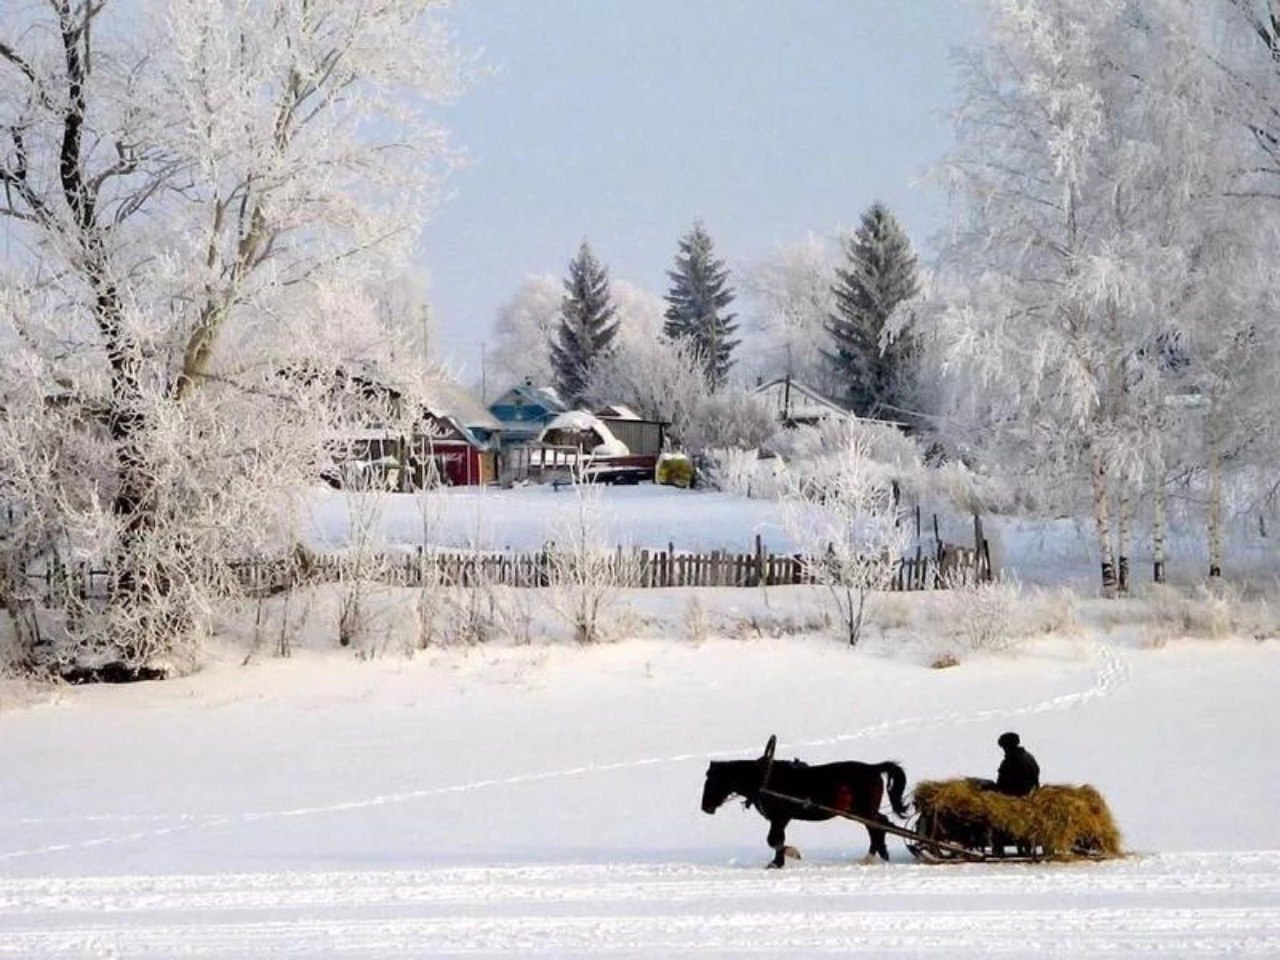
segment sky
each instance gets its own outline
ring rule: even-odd
[[[461,47],[479,52],[488,72],[439,117],[468,157],[428,228],[420,256],[434,313],[437,352],[471,382],[480,381],[482,344],[492,345],[495,314],[531,273],[561,275],[585,238],[614,276],[662,296],[680,237],[700,218],[732,270],[763,258],[781,244],[854,227],[861,212],[878,199],[890,205],[918,247],[945,225],[946,197],[921,179],[952,143],[948,111],[957,95],[952,51],[977,37],[980,17],[967,0],[468,0],[450,15]]]

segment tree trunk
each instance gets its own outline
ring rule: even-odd
[[[1163,470],[1157,473],[1153,497],[1152,535],[1153,539],[1153,582],[1160,584],[1165,583],[1165,538],[1166,516],[1166,495]]]
[[[1115,598],[1117,589],[1117,577],[1110,535],[1110,522],[1108,498],[1108,479],[1106,466],[1096,448],[1090,445],[1090,468],[1096,536],[1098,540],[1103,596],[1107,598]]]
[[[1221,451],[1212,414],[1206,426],[1208,452],[1208,557],[1209,565],[1208,576],[1212,579],[1220,578],[1222,574],[1223,552],[1223,519],[1224,513],[1222,479]]]
[[[1132,515],[1133,504],[1129,485],[1125,484],[1120,495],[1117,507],[1117,548],[1118,554],[1117,585],[1119,594],[1127,596],[1129,592],[1129,576],[1130,566]]]

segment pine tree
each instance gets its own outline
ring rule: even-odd
[[[669,306],[665,313],[664,332],[669,339],[692,338],[703,359],[708,382],[714,387],[723,386],[732,363],[731,354],[738,341],[731,338],[736,329],[735,314],[722,312],[734,300],[735,294],[727,286],[728,273],[723,261],[714,258],[712,241],[700,222],[695,222],[691,231],[680,240],[674,270],[668,271],[671,287],[666,297]]]
[[[561,315],[555,341],[551,346],[551,361],[557,388],[563,400],[572,407],[580,403],[594,367],[609,350],[619,326],[614,320],[616,309],[611,297],[607,270],[595,257],[585,240],[576,256],[570,263],[568,276],[564,282],[566,292],[561,304]]]
[[[878,202],[863,213],[858,230],[844,242],[848,267],[836,270],[837,282],[833,290],[837,307],[826,325],[836,348],[825,353],[838,382],[844,385],[844,400],[857,415],[871,417],[896,413],[904,384],[906,353],[903,344],[890,344],[881,350],[881,337],[887,320],[898,305],[918,292],[916,260],[907,237],[888,208]]]

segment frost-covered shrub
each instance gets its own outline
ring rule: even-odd
[[[1000,653],[1011,649],[1021,633],[1017,621],[1018,608],[1021,601],[1017,586],[1006,582],[991,582],[955,589],[948,596],[952,619],[951,635],[963,651]]]
[[[1243,585],[1222,581],[1209,586],[1201,584],[1190,591],[1167,585],[1153,585],[1150,591],[1150,606],[1147,614],[1152,632],[1160,637],[1160,645],[1169,639],[1188,638],[1218,640],[1232,637],[1262,639],[1280,637],[1280,619],[1275,608],[1264,598],[1248,599]]]
[[[757,395],[742,388],[731,386],[714,393],[704,394],[684,412],[683,417],[672,423],[672,434],[685,449],[693,453],[701,453],[719,447],[734,447],[747,450],[761,448],[778,432],[779,426],[770,406]]]
[[[1033,631],[1048,635],[1062,635],[1069,636],[1079,634],[1081,626],[1078,617],[1078,596],[1073,590],[1063,588],[1052,590],[1037,590],[1021,601],[1025,606],[1030,623],[1028,633]]]
[[[625,620],[621,602],[623,590],[635,584],[640,573],[636,554],[614,543],[601,508],[598,489],[579,475],[573,485],[576,510],[556,527],[556,541],[545,548],[550,586],[550,605],[561,620],[571,629],[574,639],[582,645],[616,640]]]
[[[866,613],[875,593],[889,589],[898,570],[908,536],[906,525],[900,522],[892,473],[870,457],[868,444],[856,430],[850,429],[823,460],[821,473],[800,474],[786,471],[784,499],[786,528],[806,556],[806,576],[825,588],[825,593],[837,616],[850,646],[858,644]]]
[[[735,448],[715,448],[704,454],[710,481],[718,490],[749,498],[776,499],[782,491],[781,474],[783,467],[781,460],[775,457],[761,457],[760,451]]]

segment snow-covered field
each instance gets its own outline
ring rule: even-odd
[[[977,957],[1280,956],[1280,760],[1273,737],[1280,657],[1273,612],[1167,593],[1115,604],[1024,590],[1019,623],[1032,640],[1003,653],[965,651],[957,668],[929,668],[983,612],[970,594],[895,595],[877,606],[857,652],[820,633],[819,588],[648,590],[626,595],[623,642],[581,649],[556,639],[555,623],[532,644],[434,648],[410,656],[412,611],[383,612],[375,641],[340,651],[321,597],[302,648],[285,660],[227,638],[202,673],[158,684],[48,690],[0,681],[0,957],[540,956],[545,957]],[[992,773],[1000,757],[994,739],[1007,728],[1019,730],[1050,782],[1093,782],[1110,801],[1133,854],[1122,861],[1062,865],[919,865],[890,837],[891,865],[865,865],[866,831],[849,823],[793,825],[787,838],[806,854],[782,871],[767,871],[766,822],[732,802],[710,817],[697,808],[707,759],[757,756],[770,732],[788,758],[901,760],[912,779]],[[732,548],[759,531],[773,549],[789,549],[776,503],[645,487],[605,492],[602,507],[617,540],[690,549]],[[489,547],[536,547],[577,506],[572,491],[449,491],[431,541],[473,543],[483,520]],[[999,552],[1044,583],[1087,579],[1088,545],[1080,525],[991,523]],[[421,516],[412,496],[384,500],[380,536],[391,545],[421,542]],[[344,544],[347,500],[325,494],[316,508],[316,539]]]
[[[537,550],[548,541],[561,540],[564,527],[577,523],[582,505],[572,487],[544,485],[509,489],[474,487],[446,488],[421,496],[411,494],[379,495],[379,507],[373,517],[379,539],[394,547],[423,543],[425,520],[429,542],[452,546],[471,546],[514,551]],[[684,490],[645,483],[636,487],[591,487],[586,507],[598,520],[601,535],[614,542],[650,549],[663,549],[671,542],[680,550],[697,551],[724,549],[750,552],[757,534],[773,552],[792,552],[797,548],[786,532],[783,513],[777,501],[738,497],[710,490]],[[353,504],[365,501],[363,495],[317,491],[309,540],[319,547],[341,547],[351,540]]]
[[[1273,740],[1280,657],[1275,641],[1175,641],[1153,650],[1129,639],[1129,631],[1086,627],[1074,636],[1042,638],[1016,656],[976,657],[951,670],[932,670],[887,648],[855,652],[817,636],[703,642],[635,640],[583,650],[562,646],[457,650],[357,661],[347,653],[302,653],[289,660],[227,661],[190,678],[156,684],[37,693],[0,714],[0,956],[222,957],[283,956],[809,957],[816,954],[894,957],[1280,956],[1280,760]],[[766,871],[765,821],[732,803],[710,818],[697,809],[706,759],[755,756],[773,731],[785,756],[902,760],[913,779],[993,771],[996,735],[1017,728],[1052,781],[1093,781],[1109,799],[1134,855],[1120,862],[1065,865],[919,865],[890,837],[891,865],[865,866],[866,832],[850,823],[794,825],[789,837],[806,855],[783,871]]]

